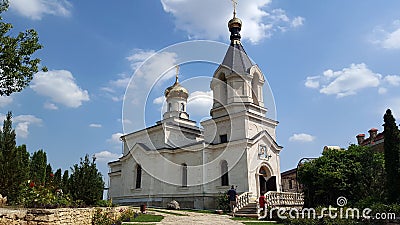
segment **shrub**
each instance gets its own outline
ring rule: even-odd
[[[92,225],[107,225],[116,224],[116,220],[113,219],[108,212],[104,212],[100,209],[97,209],[94,215],[93,216],[92,221]]]
[[[59,192],[55,191],[51,188],[40,185],[35,185],[33,181],[28,180],[25,184],[21,185],[20,190],[21,190],[18,199],[18,203],[24,207],[35,208],[47,208],[68,207],[72,205],[70,195],[66,195]]]
[[[222,210],[225,212],[229,212],[230,210],[230,205],[229,200],[226,193],[219,193],[219,195],[217,197],[216,201],[217,205],[217,209]]]

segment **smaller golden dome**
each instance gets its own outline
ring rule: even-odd
[[[167,88],[164,93],[166,98],[171,97],[179,97],[187,99],[189,95],[189,93],[186,88],[185,88],[182,86],[180,84],[177,80],[173,85]]]
[[[178,80],[179,74],[179,65],[176,65],[176,79],[174,84],[166,89],[164,93],[166,98],[171,97],[178,97],[187,99],[189,95],[188,90],[181,86]]]
[[[240,27],[242,26],[242,22],[239,18],[235,17],[231,19],[228,23],[228,28],[236,27]]]

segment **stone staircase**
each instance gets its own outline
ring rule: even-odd
[[[304,204],[304,197],[302,193],[281,192],[272,191],[265,193],[266,204],[266,208],[270,207],[275,208],[273,207],[297,208],[301,209]],[[256,197],[249,192],[246,192],[238,196],[237,204],[234,216],[247,217],[253,217],[261,219],[265,218],[266,215],[260,215],[258,202]]]
[[[243,208],[239,209],[235,212],[235,216],[244,217],[251,217],[258,218],[258,216],[257,212],[258,208],[257,204],[254,200],[254,202],[250,202],[245,206]]]

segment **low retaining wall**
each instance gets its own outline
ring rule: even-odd
[[[0,208],[0,225],[90,225],[92,222],[92,218],[97,209],[101,209],[102,211],[106,211],[110,213],[115,214],[115,217],[119,216],[120,210],[127,207],[116,207],[114,208],[70,208],[48,209],[16,209]]]

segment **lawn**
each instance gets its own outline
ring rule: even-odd
[[[233,220],[242,221],[248,221],[257,220],[255,221],[259,220],[257,218],[247,217],[232,217],[229,219]]]
[[[132,218],[130,222],[160,222],[164,217],[165,216],[157,215],[146,214],[142,214],[135,218]]]

